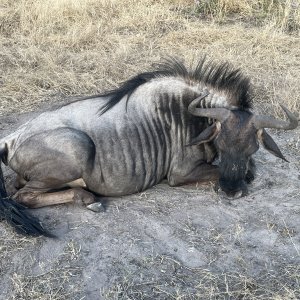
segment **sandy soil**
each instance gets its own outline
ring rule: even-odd
[[[232,201],[222,199],[214,192],[212,184],[172,188],[163,182],[143,193],[125,197],[105,199],[106,211],[98,214],[72,205],[63,205],[35,210],[34,214],[38,216],[45,226],[57,235],[58,239],[23,237],[15,234],[5,222],[0,223],[0,299],[168,299],[300,299],[300,175],[299,128],[292,132],[271,132],[290,163],[285,163],[261,149],[257,154],[257,178],[250,187],[248,196]],[[1,117],[0,122],[1,136],[13,130],[19,123],[32,117],[33,113],[20,116]],[[13,176],[11,171],[6,170],[7,181],[10,186]]]

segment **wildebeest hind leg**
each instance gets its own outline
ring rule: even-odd
[[[37,208],[59,204],[68,203],[73,203],[81,205],[87,206],[95,202],[95,196],[91,193],[81,188],[74,188],[56,192],[45,192],[45,189],[36,190],[32,190],[27,187],[25,187],[15,194],[14,199],[25,206],[31,208]]]
[[[20,189],[16,194],[14,198],[26,206],[34,208],[62,203],[81,201],[87,205],[95,201],[93,194],[79,188],[86,187],[85,178],[89,178],[94,163],[95,153],[95,146],[92,140],[86,133],[70,128],[60,128],[58,129],[46,131],[30,137],[19,146],[9,164],[15,170],[19,177],[24,179],[25,186]],[[58,192],[56,191],[67,187],[76,188]],[[52,191],[56,193],[48,193]]]
[[[14,183],[14,187],[19,190],[20,189],[25,186],[26,182],[20,175],[17,175],[17,176]]]

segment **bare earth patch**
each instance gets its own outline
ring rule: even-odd
[[[290,163],[285,163],[262,150],[256,155],[257,165],[257,178],[251,186],[247,197],[231,201],[221,199],[213,190],[213,184],[172,188],[163,182],[143,193],[119,198],[105,198],[106,212],[97,214],[74,205],[63,205],[35,210],[34,214],[59,238],[25,238],[14,233],[6,223],[1,223],[0,252],[0,299],[187,299],[300,299],[300,183],[299,128],[293,132],[275,134],[276,139]],[[20,116],[1,117],[0,122],[2,134],[12,131],[18,123],[32,117],[33,113]],[[12,171],[6,170],[8,186],[13,181]]]

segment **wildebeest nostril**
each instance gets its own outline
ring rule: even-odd
[[[245,196],[244,191],[240,190],[236,192],[227,192],[220,190],[219,189],[219,194],[222,198],[231,199],[231,200],[240,198],[244,196]]]
[[[219,183],[220,187],[223,192],[222,194],[225,194],[226,197],[231,198],[238,198],[246,195],[247,193],[247,187],[244,180],[230,181],[232,180],[226,180],[222,178],[220,178]]]
[[[236,192],[232,192],[226,193],[227,195],[227,197],[235,199],[242,197],[243,193],[243,192],[244,191],[240,190]]]

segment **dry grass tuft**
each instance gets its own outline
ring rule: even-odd
[[[81,278],[82,268],[75,265],[75,263],[79,256],[80,248],[73,241],[69,242],[64,251],[50,269],[43,272],[41,274],[28,276],[28,274],[25,275],[16,273],[13,274],[11,279],[13,287],[13,292],[10,300],[31,299],[40,299],[38,300],[47,299],[55,300],[76,299],[83,299],[81,292],[79,281],[77,280]]]
[[[216,60],[227,60],[240,67],[252,78],[256,90],[257,100],[265,111],[270,111],[270,107],[279,102],[284,103],[292,109],[299,111],[299,38],[274,30],[273,22],[267,20],[262,28],[250,27],[246,29],[235,14],[235,22],[221,26],[211,22],[203,21],[199,18],[200,14],[212,15],[212,8],[217,14],[217,8],[222,10],[226,16],[234,12],[242,16],[248,12],[257,16],[254,4],[249,8],[250,3],[267,3],[267,0],[262,1],[201,1],[201,5],[193,1],[175,1],[131,0],[127,1],[97,0],[76,1],[66,0],[29,1],[21,0],[12,1],[0,0],[0,66],[1,70],[0,83],[1,99],[0,114],[33,110],[44,101],[56,101],[69,96],[94,94],[114,87],[134,74],[147,69],[165,55],[175,55],[191,63],[204,54]],[[274,5],[267,7],[269,11],[276,15],[275,4],[283,1],[273,1]]]
[[[146,270],[153,271],[153,267],[160,272],[156,274],[151,273],[147,278],[139,278],[137,273],[127,273],[123,270],[125,276],[119,276],[111,287],[101,293],[101,297],[106,300],[121,299],[163,299],[186,300],[227,299],[247,299],[256,300],[260,299],[269,300],[283,300],[298,299],[299,295],[299,266],[291,265],[285,265],[277,272],[267,270],[263,268],[257,275],[252,277],[243,272],[231,272],[224,270],[212,270],[199,268],[188,268],[184,266],[178,261],[169,256],[157,256],[149,258],[144,261],[131,261],[130,264],[136,264],[145,271]]]
[[[208,17],[218,22],[225,22],[233,19],[236,20],[240,20],[250,22],[255,25],[265,25],[270,26],[277,30],[283,31],[295,34],[299,34],[300,26],[300,3],[296,0],[224,0],[196,1],[195,2],[196,9],[194,11]]]

